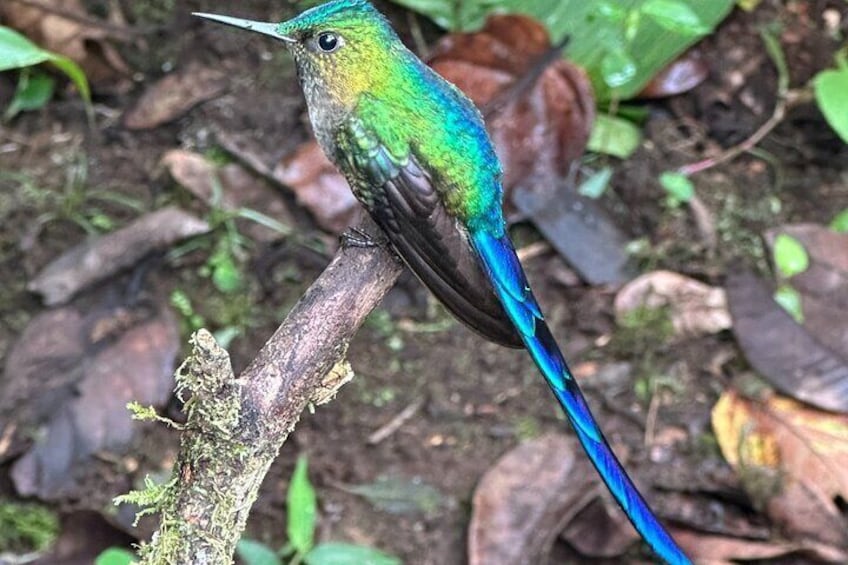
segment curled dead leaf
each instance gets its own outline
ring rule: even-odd
[[[731,390],[724,393],[712,410],[712,425],[724,457],[740,476],[752,497],[764,503],[768,515],[788,532],[799,537],[848,549],[848,537],[843,518],[835,502],[836,498],[848,499],[848,416],[821,412],[784,397],[774,396],[763,401],[748,400]]]
[[[771,559],[792,556],[814,559],[828,563],[845,563],[848,559],[848,553],[843,549],[814,542],[805,542],[795,543],[775,541],[759,541],[704,533],[672,527],[671,533],[683,550],[693,559],[700,563],[719,564]]]
[[[344,178],[329,161],[317,143],[312,141],[302,145],[292,154],[282,160],[274,169],[273,176],[283,184],[290,187],[295,194],[299,202],[311,212],[320,226],[333,233],[340,233],[349,226],[358,209],[358,204]]]
[[[165,153],[160,161],[173,178],[177,182],[209,207],[230,211],[245,210],[258,211],[285,226],[295,223],[280,194],[265,182],[236,163],[230,163],[219,167],[200,154],[180,149],[174,149]],[[280,238],[280,231],[253,221],[238,219],[238,229],[256,241],[272,241]]]
[[[136,130],[151,129],[179,118],[197,105],[223,93],[227,86],[227,76],[220,70],[195,64],[191,64],[183,68],[167,75],[148,87],[142,95],[124,116],[123,123],[129,129]]]
[[[468,559],[470,565],[484,565],[495,563],[502,565],[520,565],[543,562],[542,556],[548,552],[553,541],[562,529],[598,493],[592,486],[597,483],[584,457],[575,458],[575,443],[557,435],[546,435],[522,444],[506,454],[485,474],[476,488],[472,503],[472,514],[468,537]]]
[[[607,504],[600,498],[593,501],[575,517],[562,533],[561,537],[583,555],[594,557],[602,557],[611,558],[622,556],[640,537],[631,525],[626,516],[617,506]]]
[[[670,271],[654,271],[640,276],[623,287],[617,294],[614,302],[616,315],[619,320],[626,314],[640,308],[668,308],[675,333],[680,336],[696,336],[715,333],[728,329],[732,326],[724,289],[709,286],[689,277]]]
[[[638,95],[639,98],[660,98],[672,96],[684,93],[696,87],[706,79],[709,73],[709,69],[703,59],[699,50],[691,49],[670,63],[653,78],[642,90]]]

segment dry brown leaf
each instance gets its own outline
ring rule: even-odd
[[[848,343],[843,346],[846,308],[840,305],[836,295],[826,303],[808,301],[814,294],[803,289],[804,305],[817,304],[816,310],[810,309],[809,319],[801,326],[781,307],[775,302],[771,286],[749,271],[737,268],[729,271],[725,284],[735,336],[751,365],[782,393],[827,410],[848,412],[848,357],[844,350]]]
[[[180,117],[197,105],[213,98],[224,92],[227,86],[227,77],[223,71],[197,64],[190,64],[184,68],[167,75],[146,89],[139,99],[124,116],[123,121],[125,127],[134,130],[151,129]]]
[[[760,541],[708,534],[672,527],[671,534],[685,552],[698,563],[711,565],[730,564],[739,560],[745,561],[771,559],[794,554],[799,554],[829,563],[845,563],[848,558],[848,553],[838,548],[813,542],[794,543],[782,542]]]
[[[848,416],[827,413],[809,408],[799,402],[775,395],[762,402],[745,399],[732,390],[724,393],[712,410],[712,425],[724,457],[743,479],[746,487],[754,498],[764,498],[769,516],[792,534],[845,548],[848,544],[844,521],[834,501],[837,497],[848,500]]]
[[[773,248],[775,238],[780,234],[786,234],[798,240],[804,247],[809,257],[810,263],[808,269],[790,279],[790,283],[801,294],[804,317],[803,327],[824,345],[848,360],[848,269],[848,233],[838,233],[818,224],[794,224],[783,226],[767,231],[765,235],[766,242]]]
[[[161,161],[174,180],[208,206],[230,211],[245,209],[257,211],[285,225],[292,225],[294,221],[278,191],[237,163],[231,163],[218,167],[200,154],[180,149],[167,151]],[[253,221],[238,219],[239,230],[255,240],[264,242],[278,240],[281,236],[279,231]]]
[[[696,87],[706,79],[709,73],[709,69],[699,50],[695,48],[688,51],[673,61],[656,75],[643,89],[639,94],[638,98],[659,98],[672,96],[686,92]]]
[[[575,456],[576,443],[558,435],[547,435],[521,444],[506,454],[485,474],[476,488],[472,504],[472,515],[468,535],[468,565],[524,565],[541,562],[564,524],[568,523],[597,493],[593,486],[596,480],[585,458]]]
[[[696,280],[674,272],[666,271],[654,271],[640,276],[623,287],[615,297],[615,312],[618,319],[630,312],[643,307],[654,309],[668,307],[670,315],[676,334],[682,336],[695,336],[716,333],[731,327],[731,319],[723,289],[709,286]]]
[[[206,205],[216,205],[228,209],[234,206],[231,194],[222,191],[220,195],[221,202],[214,202],[216,189],[215,184],[218,180],[216,176],[216,166],[202,155],[191,151],[180,149],[172,149],[163,155],[160,162],[168,171],[173,179]]]
[[[333,233],[340,233],[349,226],[359,208],[358,204],[344,178],[327,159],[317,142],[311,141],[300,146],[296,152],[283,159],[275,168],[272,175],[282,183],[291,188],[300,203],[311,212],[320,226]]]
[[[179,346],[178,324],[170,311],[164,306],[128,308],[100,305],[84,317],[70,307],[46,312],[34,318],[10,351],[0,388],[0,405],[3,419],[17,423],[20,430],[37,430],[32,446],[12,467],[11,476],[17,490],[21,495],[52,499],[76,496],[79,475],[94,453],[101,451],[121,452],[131,441],[139,427],[126,408],[127,402],[136,401],[144,405],[161,405],[169,397],[173,384],[173,366]],[[110,293],[103,293],[106,302]]]
[[[84,23],[91,18],[87,13],[81,0],[40,0],[47,9],[10,0],[4,0],[0,5],[0,19],[7,25],[19,30],[39,45],[49,50],[66,56],[78,63],[84,70],[89,81],[95,86],[106,84],[114,84],[125,79],[130,75],[130,70],[118,53],[106,40],[108,35],[104,28]],[[76,20],[65,16],[62,13],[73,14],[79,16]]]
[[[132,265],[152,251],[165,249],[176,241],[207,232],[210,228],[207,223],[180,209],[170,206],[144,215],[124,227],[112,232],[83,242],[67,251],[47,265],[28,285],[29,290],[43,295],[45,304],[52,305],[65,303],[78,292]]]
[[[561,534],[561,538],[565,540],[581,554],[592,557],[602,557],[611,558],[623,555],[640,537],[618,506],[606,503],[601,498],[595,500],[580,512],[576,516]]]

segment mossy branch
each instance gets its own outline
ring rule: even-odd
[[[186,398],[187,417],[172,482],[155,492],[155,499],[145,501],[145,491],[133,495],[136,502],[150,502],[161,514],[160,526],[150,543],[143,545],[140,555],[143,564],[229,564],[265,474],[308,403],[320,404],[329,400],[353,374],[345,358],[349,340],[400,275],[401,265],[395,255],[384,247],[357,248],[343,247],[320,277],[312,285],[249,366],[238,378],[234,374],[227,354],[204,329],[196,333],[192,338],[193,352],[177,373],[177,393]]]

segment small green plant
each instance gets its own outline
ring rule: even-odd
[[[800,293],[787,280],[806,271],[809,267],[809,257],[802,243],[795,238],[787,234],[781,233],[775,239],[773,247],[773,260],[778,278],[779,285],[774,295],[775,301],[779,304],[799,323],[803,323],[804,317]]]
[[[57,516],[50,510],[40,505],[7,501],[0,501],[0,553],[6,552],[19,553],[36,552],[46,550],[55,540],[59,531],[59,522]]]
[[[595,118],[587,145],[587,150],[624,159],[628,158],[640,146],[642,135],[640,128],[630,121],[624,118],[607,114],[600,114]]]
[[[848,233],[848,208],[838,213],[831,221],[829,225],[830,229],[836,232],[843,233]]]
[[[605,166],[592,173],[582,181],[578,187],[579,194],[588,198],[596,199],[601,197],[606,192],[613,174],[613,167]]]
[[[37,234],[47,225],[53,222],[62,221],[70,222],[78,226],[88,234],[94,235],[114,229],[116,224],[107,207],[120,207],[135,212],[143,212],[146,208],[141,201],[108,188],[97,188],[89,185],[87,158],[83,155],[76,155],[71,157],[65,168],[65,179],[61,187],[42,186],[34,179],[22,173],[0,171],[0,187],[9,184],[9,189],[3,188],[9,198],[0,203],[0,222],[14,211],[26,210],[35,216],[31,224],[33,234]]]
[[[86,109],[91,120],[90,87],[82,69],[70,59],[39,47],[24,36],[6,26],[0,26],[0,71],[22,69],[15,95],[3,118],[9,120],[22,111],[42,108],[52,97],[55,87],[52,77],[41,72],[35,71],[29,68],[44,63],[50,63],[70,78],[86,103]]]
[[[661,174],[659,178],[660,185],[666,193],[666,205],[670,208],[677,208],[683,203],[687,203],[694,197],[695,193],[694,185],[690,179],[685,175],[678,172],[666,171]]]
[[[171,295],[171,303],[183,317],[183,330],[190,333],[202,327],[215,326],[214,335],[219,344],[225,348],[253,324],[258,311],[247,274],[247,264],[250,249],[255,243],[239,231],[237,220],[245,220],[259,224],[284,236],[293,235],[290,227],[258,211],[247,208],[232,208],[224,204],[223,188],[214,176],[212,182],[213,191],[209,203],[210,208],[206,218],[211,228],[208,234],[187,241],[168,252],[168,259],[174,261],[189,253],[201,252],[206,254],[206,259],[197,274],[210,281],[216,292],[201,299],[183,288],[177,288]],[[226,154],[216,151],[214,157],[222,162]],[[194,303],[202,305],[202,312],[195,308]]]
[[[236,553],[246,565],[282,565],[286,563],[293,565],[304,563],[308,565],[400,565],[401,561],[395,557],[366,546],[333,542],[314,544],[314,537],[317,518],[317,498],[313,487],[308,478],[307,458],[300,456],[297,461],[287,494],[287,526],[288,544],[276,551],[266,544],[255,540],[243,539],[238,543]]]
[[[136,561],[136,556],[131,552],[122,548],[112,547],[101,552],[95,560],[94,565],[130,565]]]
[[[830,126],[835,130],[842,140],[848,143],[848,95],[848,57],[844,51],[837,54],[836,59],[836,68],[821,71],[813,78],[812,82],[816,101]]]

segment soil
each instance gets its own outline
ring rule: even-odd
[[[319,499],[319,538],[365,543],[392,553],[412,565],[465,563],[466,537],[474,486],[497,459],[524,439],[548,432],[571,433],[525,352],[490,345],[452,319],[411,276],[405,276],[351,344],[350,359],[357,376],[334,401],[303,417],[268,475],[248,524],[248,536],[280,547],[285,541],[285,492],[298,454],[306,454]],[[26,178],[35,192],[61,194],[74,184],[69,171],[84,175],[78,182],[137,199],[147,210],[172,201],[203,213],[163,172],[158,163],[165,150],[180,147],[210,154],[216,151],[215,131],[245,134],[272,157],[284,156],[309,137],[304,105],[290,60],[267,42],[188,19],[188,11],[215,11],[207,2],[191,1],[179,5],[180,16],[149,16],[160,28],[140,46],[123,45],[121,51],[136,72],[129,90],[96,94],[96,128],[89,129],[79,101],[68,94],[40,111],[24,114],[0,130],[0,215],[0,350],[5,352],[42,305],[24,286],[49,260],[87,236],[74,214],[93,216],[91,201],[65,211],[36,231],[32,226],[49,207],[12,189]],[[827,126],[813,103],[798,104],[759,146],[768,159],[746,154],[694,177],[699,196],[712,216],[719,244],[710,250],[687,208],[668,209],[656,179],[659,173],[743,141],[769,117],[776,100],[776,75],[757,32],[760,26],[779,21],[793,87],[803,85],[815,72],[830,65],[838,42],[817,30],[824,8],[840,10],[845,34],[846,6],[840,1],[783,2],[765,1],[753,14],[738,10],[698,47],[710,70],[708,80],[689,93],[672,99],[647,102],[646,142],[630,160],[614,163],[616,172],[602,203],[634,239],[643,238],[652,244],[641,266],[674,270],[720,286],[729,265],[740,259],[765,272],[768,267],[759,236],[764,229],[788,222],[828,223],[836,211],[848,208],[848,149]],[[731,475],[714,445],[710,447],[710,409],[727,383],[750,370],[729,333],[677,342],[648,326],[633,340],[616,327],[612,305],[615,290],[575,284],[562,260],[548,248],[524,261],[528,275],[556,336],[579,374],[591,405],[610,440],[663,518],[684,521],[673,504],[689,479],[714,468]],[[245,332],[229,347],[237,370],[244,367],[329,258],[294,242],[257,243],[250,250]],[[227,71],[228,91],[173,122],[148,131],[127,131],[119,118],[166,69],[181,68],[195,61]],[[392,515],[341,487],[372,483],[381,477],[419,480],[441,492],[441,505],[431,512]],[[190,256],[177,268],[170,264],[146,279],[148,293],[166,297],[175,289],[190,289],[197,309],[215,319],[215,288],[199,273],[206,256]],[[148,430],[133,451],[144,469],[168,468],[177,447],[177,432]],[[680,430],[682,439],[655,449],[646,444],[645,423],[651,402],[638,389],[652,375],[663,375],[672,382],[659,393],[654,437]],[[283,19],[294,11],[289,5],[253,0],[238,8],[260,20]],[[288,194],[281,194],[298,231],[324,241],[330,240]],[[374,446],[366,438],[412,403],[421,406],[396,432]],[[54,503],[58,510],[104,507],[103,489],[95,483],[72,502]],[[561,563],[622,563],[630,558],[588,559],[560,542],[553,553]],[[96,209],[119,226],[138,213],[118,203],[98,202]],[[599,369],[615,362],[627,364],[624,376],[600,385]],[[12,77],[0,74],[0,107],[12,96]],[[408,34],[409,20],[399,8],[386,6],[399,29]],[[0,468],[0,493],[12,494],[5,467]],[[426,38],[437,32],[420,18]]]

